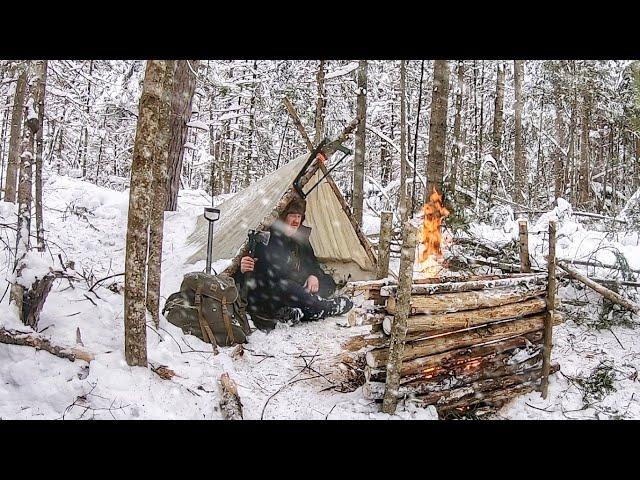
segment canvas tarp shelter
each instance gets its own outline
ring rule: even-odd
[[[310,242],[318,259],[329,273],[338,281],[371,279],[375,274],[376,262],[370,244],[360,230],[336,185],[329,175],[307,198],[307,210],[304,224],[312,228]],[[246,243],[248,229],[265,229],[278,217],[279,209],[294,195],[293,182],[304,166],[309,155],[305,154],[291,161],[216,207],[220,209],[220,219],[214,226],[212,262],[221,259],[234,259],[233,270]],[[208,222],[200,215],[193,233],[189,236],[187,245],[195,248],[187,263],[195,263],[206,258]],[[314,162],[308,170],[309,174],[315,171],[307,184],[307,190],[325,174]]]

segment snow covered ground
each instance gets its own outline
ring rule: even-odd
[[[436,419],[433,409],[418,409],[403,401],[394,417],[379,412],[379,406],[364,398],[360,389],[343,394],[331,358],[341,352],[340,344],[366,327],[346,328],[344,317],[293,326],[283,325],[268,334],[257,331],[250,336],[243,357],[232,359],[228,347],[215,357],[208,345],[161,319],[160,328],[148,327],[148,353],[150,368],[129,367],[124,360],[122,276],[113,277],[88,292],[95,280],[124,272],[124,244],[127,219],[128,191],[116,192],[72,178],[49,174],[44,185],[45,225],[48,250],[39,256],[33,275],[50,265],[60,266],[59,253],[63,262],[74,261],[74,270],[88,281],[56,280],[42,312],[38,331],[57,345],[75,346],[78,338],[95,357],[91,364],[79,360],[72,362],[32,348],[0,344],[0,419],[220,419],[220,375],[226,370],[238,386],[245,419]],[[561,290],[560,295],[567,298],[587,296],[593,301],[555,330],[553,360],[560,363],[563,371],[551,377],[549,398],[543,401],[537,392],[518,398],[499,411],[495,418],[525,419],[582,418],[640,418],[640,384],[637,378],[640,348],[637,330],[619,325],[599,331],[579,320],[580,315],[588,320],[596,317],[598,297],[569,287]],[[205,264],[184,265],[189,253],[184,242],[209,199],[202,191],[182,191],[177,212],[166,213],[161,306],[167,296],[177,290],[185,272],[202,270]],[[640,250],[637,233],[606,240],[601,233],[585,230],[569,216],[563,220],[559,231],[558,256],[572,258],[604,242],[617,246],[633,268],[640,268]],[[589,397],[586,409],[578,377],[586,378],[602,362],[616,390],[597,401]],[[517,230],[512,221],[499,227],[475,226],[485,237],[497,243],[511,241]],[[13,305],[8,305],[8,292],[0,303],[0,326],[27,332],[29,328],[19,323]],[[6,290],[11,260],[6,249],[0,257],[0,293]],[[0,201],[0,223],[15,223],[15,206]],[[544,252],[543,235],[532,236],[531,252],[541,259]],[[167,381],[151,370],[164,365],[177,374]],[[376,217],[367,215],[365,231],[376,231]],[[10,229],[2,228],[0,235],[9,246],[14,239]],[[605,263],[614,261],[605,249],[597,257]],[[544,216],[539,230],[545,231]]]

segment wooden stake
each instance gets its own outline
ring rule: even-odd
[[[386,383],[382,408],[383,412],[390,414],[395,413],[398,397],[403,354],[411,299],[411,288],[413,276],[413,265],[415,257],[417,230],[408,220],[403,226],[403,242],[399,274],[397,305],[397,309],[392,328],[386,376]]]
[[[550,366],[552,343],[553,318],[555,307],[556,285],[555,269],[556,261],[555,249],[556,243],[556,221],[553,220],[549,222],[549,252],[547,261],[548,269],[547,312],[544,323],[543,357],[542,372],[541,389],[542,397],[546,400],[548,391],[548,378],[550,370]]]
[[[531,265],[529,256],[528,241],[528,237],[527,220],[519,220],[519,232],[520,254],[520,272],[525,273],[531,272]]]
[[[378,247],[378,262],[377,277],[379,280],[388,276],[389,267],[390,245],[392,229],[392,221],[393,219],[392,212],[381,212],[381,218],[380,235]]]

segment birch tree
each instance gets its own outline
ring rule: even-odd
[[[158,153],[155,147],[158,134],[165,77],[169,66],[167,61],[151,60],[147,62],[142,93],[139,104],[139,112],[132,161],[126,244],[124,305],[125,345],[125,358],[129,366],[147,366],[146,323],[146,276],[149,220],[153,195],[153,168],[154,156]]]

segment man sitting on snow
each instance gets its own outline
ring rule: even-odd
[[[268,245],[260,244],[256,247],[255,258],[247,256],[241,257],[240,272],[236,277],[237,283],[245,282],[245,272],[255,272],[247,287],[247,309],[257,327],[261,329],[272,329],[278,321],[310,321],[343,314],[349,311],[353,306],[352,302],[346,297],[327,298],[335,291],[336,285],[332,277],[323,272],[309,242],[311,228],[301,225],[305,217],[306,204],[304,200],[298,199],[291,202],[281,216],[270,228],[270,239]]]

